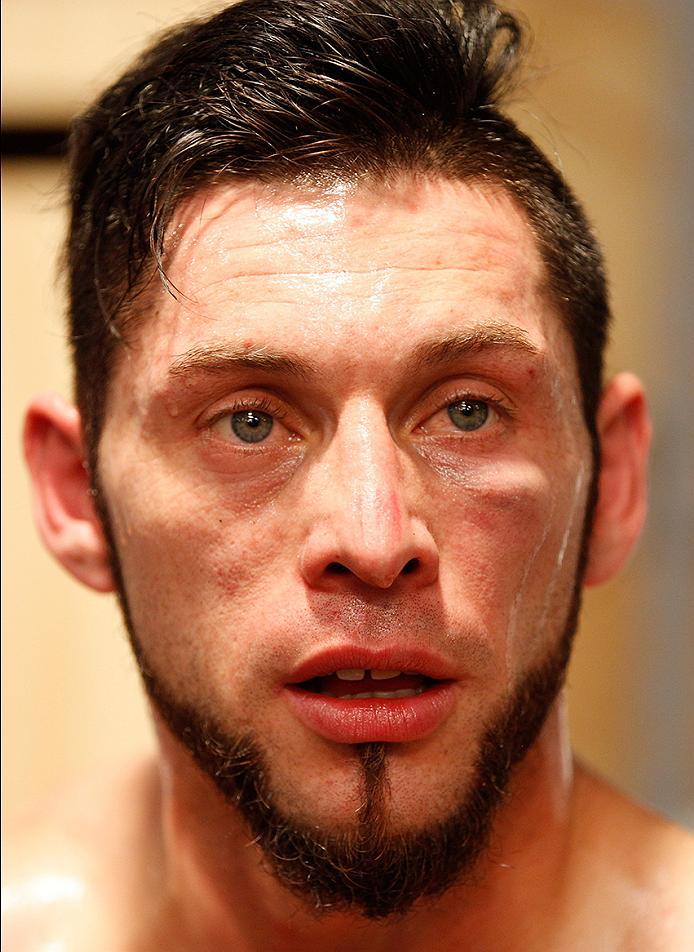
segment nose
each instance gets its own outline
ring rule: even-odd
[[[362,410],[342,418],[328,449],[317,462],[306,485],[308,521],[300,562],[301,574],[311,587],[326,590],[337,590],[358,582],[377,589],[414,589],[430,584],[438,577],[439,558],[436,543],[420,514],[415,511],[419,491],[414,473],[407,476],[409,462],[394,440],[384,418],[374,411]]]

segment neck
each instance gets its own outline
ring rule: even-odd
[[[162,758],[162,815],[167,887],[166,920],[176,925],[177,936],[190,935],[190,947],[232,947],[243,951],[264,948],[291,950],[313,946],[337,950],[386,949],[405,941],[408,949],[429,948],[432,927],[440,937],[458,937],[471,947],[496,947],[502,935],[528,936],[551,926],[562,871],[567,861],[573,799],[573,782],[563,695],[554,705],[535,745],[515,770],[507,794],[495,818],[490,848],[476,867],[473,884],[456,886],[436,901],[419,904],[403,918],[373,922],[349,913],[316,914],[289,892],[269,872],[241,819],[162,724],[158,724]]]

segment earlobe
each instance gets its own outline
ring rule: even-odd
[[[37,524],[45,545],[71,574],[88,586],[100,592],[112,591],[113,584],[104,534],[94,506],[86,466],[80,417],[76,408],[56,395],[43,395],[34,399],[27,412],[24,430],[24,449],[33,484],[34,512]]]
[[[589,550],[584,585],[596,585],[608,580],[618,573],[627,560],[640,534],[646,515],[647,462],[651,435],[651,427],[642,384],[633,374],[622,373],[616,376],[605,388],[597,415],[597,424],[601,450],[601,462],[598,486],[598,496],[589,543]]]

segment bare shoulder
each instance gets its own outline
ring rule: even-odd
[[[591,883],[590,893],[600,889],[607,905],[611,905],[615,916],[622,916],[623,938],[619,947],[628,952],[647,949],[657,952],[673,952],[694,948],[694,837],[690,832],[631,800],[582,767],[577,773],[577,804],[576,839],[584,883]]]
[[[76,951],[98,948],[107,935],[113,940],[122,933],[123,923],[130,921],[134,906],[129,904],[142,892],[142,871],[151,864],[152,848],[157,839],[154,828],[157,781],[153,761],[139,761],[119,765],[33,806],[5,836],[3,906],[3,930],[7,947],[16,952],[29,952],[50,947],[69,948]],[[123,916],[124,909],[129,907],[130,915]]]

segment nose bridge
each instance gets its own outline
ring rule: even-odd
[[[343,546],[358,546],[365,552],[384,557],[401,548],[408,526],[403,466],[386,421],[379,413],[365,409],[354,413],[341,420],[335,439],[334,480],[343,487],[345,506],[338,512],[340,541]]]
[[[354,576],[371,585],[386,589],[403,573],[422,582],[431,580],[437,572],[438,561],[433,541],[412,507],[412,487],[408,483],[408,468],[381,408],[360,401],[343,410],[336,430],[326,451],[317,466],[321,470],[317,489],[322,504],[315,509],[316,521],[311,527],[304,557],[304,576],[314,584],[335,578],[339,574]]]

